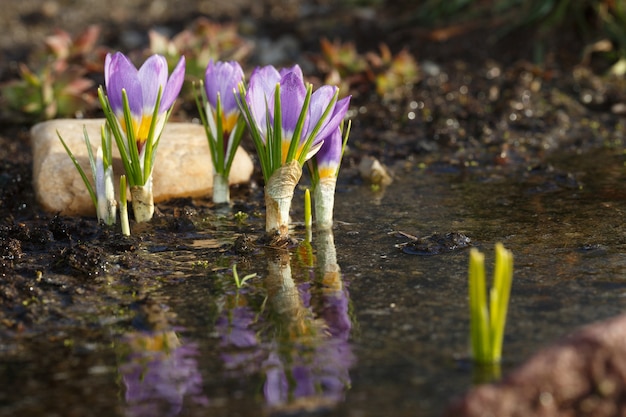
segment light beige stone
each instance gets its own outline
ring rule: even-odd
[[[33,157],[33,185],[38,201],[45,210],[66,215],[95,215],[95,210],[84,183],[62,145],[57,135],[57,130],[91,180],[91,173],[87,151],[84,141],[83,128],[86,128],[95,153],[101,137],[100,131],[105,119],[57,119],[35,125],[31,130]],[[203,126],[190,123],[175,123],[171,122],[166,125],[158,149],[153,174],[153,185],[155,202],[181,197],[195,197],[210,196],[212,192],[213,167]],[[238,148],[229,177],[229,184],[238,184],[248,182],[253,171],[252,160],[243,148]],[[114,146],[114,165],[116,192],[123,169],[119,154]]]

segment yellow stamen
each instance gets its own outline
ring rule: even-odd
[[[233,113],[223,115],[222,124],[222,128],[224,133],[229,133],[233,131],[238,119],[239,113],[237,112],[231,112]]]
[[[149,133],[153,118],[152,115],[144,115],[141,119],[138,126],[135,119],[132,120],[134,136],[139,148],[145,143],[148,138]],[[120,118],[121,127],[126,134],[128,134],[128,129],[125,122],[124,118]]]
[[[142,140],[144,143],[148,138],[153,117],[152,116],[152,115],[143,115],[138,129],[136,129],[136,137],[137,141]]]
[[[281,160],[283,164],[287,161],[286,160],[290,145],[290,139],[284,139],[282,140],[281,149]],[[298,159],[301,153],[303,148],[303,143],[299,144],[294,157],[296,159]]]

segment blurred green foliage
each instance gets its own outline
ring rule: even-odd
[[[343,8],[367,7],[377,10],[401,7],[407,9],[397,26],[407,25],[423,29],[445,28],[438,34],[445,37],[462,35],[465,30],[482,26],[492,28],[497,38],[519,29],[531,30],[537,60],[540,61],[550,40],[560,38],[566,29],[578,35],[589,46],[579,52],[584,62],[591,53],[602,55],[607,62],[613,63],[612,72],[622,67],[626,72],[626,0],[428,0],[402,3],[380,0],[342,0]],[[42,47],[32,52],[25,63],[18,64],[15,78],[0,84],[0,105],[3,109],[1,119],[5,122],[29,123],[51,118],[89,116],[97,111],[96,84],[102,80],[104,58],[109,49],[99,43],[100,27],[93,26],[74,37],[60,29],[47,38]],[[394,53],[382,42],[377,50],[358,51],[353,42],[321,39],[319,54],[313,57],[316,70],[324,83],[340,86],[342,95],[376,94],[384,99],[393,99],[407,93],[420,79],[419,65],[409,51],[404,50]],[[237,25],[217,23],[199,17],[171,39],[155,31],[149,31],[149,45],[143,50],[125,51],[138,62],[155,53],[164,55],[172,67],[183,54],[187,60],[186,82],[178,102],[193,102],[191,83],[203,79],[209,59],[245,61],[252,52],[253,43],[239,34]],[[433,32],[431,39],[439,39]]]
[[[534,29],[536,34],[535,39],[539,59],[541,59],[543,46],[550,38],[560,36],[563,30],[573,31],[581,37],[583,41],[589,44],[602,40],[608,40],[612,43],[611,51],[606,51],[613,60],[625,59],[626,55],[626,1],[622,0],[454,0],[448,1],[428,0],[416,5],[411,20],[414,24],[429,27],[481,20],[485,22],[495,22],[499,29],[496,35],[501,37],[518,29]]]
[[[94,82],[90,75],[102,73],[104,58],[107,50],[97,45],[100,32],[100,27],[91,26],[73,39],[67,32],[59,30],[46,39],[42,48],[33,52],[27,64],[19,63],[19,78],[10,80],[0,85],[0,103],[5,110],[2,115],[3,121],[20,122],[29,122],[68,116],[75,116],[93,109],[97,101],[93,90]]]

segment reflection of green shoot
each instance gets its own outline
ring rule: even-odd
[[[257,273],[249,274],[247,275],[242,278],[240,278],[237,272],[236,265],[237,264],[234,264],[232,270],[234,279],[237,289],[241,289],[244,284],[250,279],[256,277]]]
[[[311,198],[310,191],[308,188],[305,190],[304,201],[304,222],[307,234],[307,240],[311,242],[312,226],[312,219]]]
[[[474,248],[470,249],[469,282],[470,328],[472,355],[474,362],[484,364],[500,363],[505,325],[513,274],[513,254],[498,242],[495,247],[495,259],[493,285],[489,292],[489,297],[487,297],[484,261],[484,255]]]

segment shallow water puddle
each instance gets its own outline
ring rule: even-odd
[[[222,237],[192,235],[181,247],[150,251],[145,256],[163,261],[164,271],[152,289],[132,289],[119,282],[103,293],[103,300],[124,301],[124,312],[110,306],[94,312],[93,328],[78,327],[70,321],[61,333],[28,341],[29,349],[0,364],[0,386],[6,387],[0,397],[0,415],[86,415],[171,416],[289,414],[312,412],[341,416],[430,416],[439,414],[452,397],[468,389],[476,377],[468,361],[467,250],[462,248],[431,256],[409,255],[396,246],[408,242],[407,234],[418,237],[447,232],[463,233],[493,261],[493,243],[500,241],[515,254],[515,274],[504,348],[503,373],[522,361],[538,349],[583,324],[622,312],[626,293],[624,216],[625,206],[623,155],[604,149],[584,155],[554,158],[551,165],[519,172],[473,170],[453,172],[404,168],[392,185],[377,193],[365,185],[341,184],[337,193],[335,235],[314,233],[311,247],[289,252],[259,248],[259,252],[240,259],[238,275],[258,274],[239,290],[234,283],[227,253],[214,254],[211,264],[200,258],[222,246]]]

